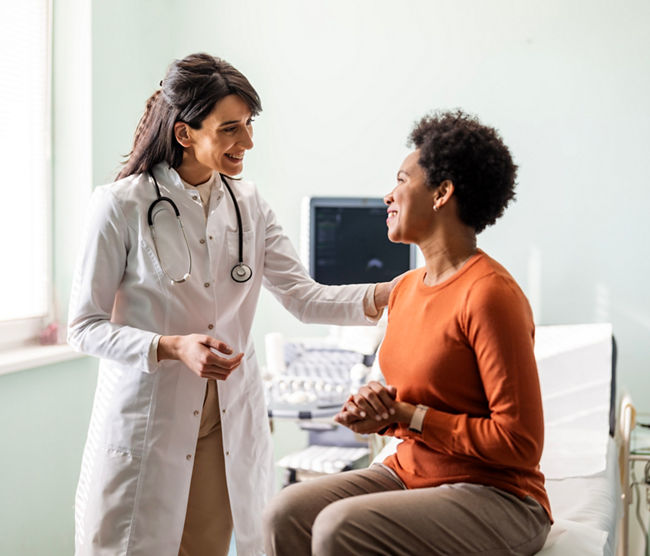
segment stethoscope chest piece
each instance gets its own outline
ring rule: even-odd
[[[252,270],[246,263],[240,262],[232,268],[231,272],[231,276],[234,281],[241,283],[248,281],[252,275]]]

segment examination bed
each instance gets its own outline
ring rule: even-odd
[[[592,324],[588,325],[539,326],[536,333],[536,353],[545,414],[545,446],[540,466],[546,477],[546,485],[555,521],[544,548],[539,554],[546,556],[599,555],[614,556],[616,552],[618,529],[622,509],[619,464],[617,421],[615,417],[616,395],[615,381],[616,353],[610,324]]]
[[[545,446],[540,466],[546,477],[546,485],[555,521],[543,550],[539,554],[545,556],[615,556],[622,507],[620,486],[615,411],[615,362],[616,356],[611,324],[589,324],[585,325],[537,326],[535,351],[537,360],[544,407],[545,429]],[[373,460],[380,461],[395,449],[396,443],[393,438]]]

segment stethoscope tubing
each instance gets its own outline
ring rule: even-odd
[[[149,207],[147,216],[148,220],[148,225],[153,228],[153,211],[156,206],[160,203],[167,202],[172,207],[177,218],[180,220],[180,213],[175,203],[171,198],[162,196],[156,179],[152,172],[150,170],[149,174],[153,181],[157,196],[157,199],[152,202]]]
[[[178,220],[188,252],[189,262],[189,269],[182,279],[176,280],[170,277],[163,268],[163,271],[173,283],[181,283],[185,281],[189,278],[191,271],[191,253],[178,207],[172,199],[161,195],[159,186],[153,172],[149,171],[148,173],[152,180],[155,188],[157,198],[150,204],[147,214],[147,220],[154,239],[154,245],[158,259],[160,259],[155,238],[155,228],[153,224],[153,212],[157,204],[166,202],[171,206]],[[220,179],[228,191],[232,199],[236,214],[238,229],[238,262],[231,270],[231,276],[233,280],[239,283],[243,283],[249,280],[252,276],[252,268],[243,262],[243,229],[241,213],[239,206],[233,191],[227,182],[224,175],[220,173]]]
[[[238,264],[231,269],[231,276],[234,281],[241,283],[248,281],[252,276],[252,269],[243,262],[243,229],[241,212],[233,191],[227,182],[224,175],[220,174],[221,181],[227,189],[232,199],[235,208],[238,226]]]

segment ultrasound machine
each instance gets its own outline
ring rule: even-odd
[[[269,417],[301,420],[301,428],[309,431],[309,448],[282,458],[277,464],[287,470],[287,483],[325,473],[331,473],[367,464],[369,452],[368,442],[331,420],[348,397],[369,380],[382,378],[375,360],[385,325],[384,317],[377,326],[333,327],[329,337],[315,338],[285,339],[280,332],[269,334],[265,340],[267,366],[265,389]],[[304,200],[301,221],[301,255],[312,277],[320,283],[331,285],[384,282],[416,266],[416,246],[392,243],[387,239],[386,206],[381,198],[339,197],[311,197]]]

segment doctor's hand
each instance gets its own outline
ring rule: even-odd
[[[396,285],[400,280],[406,273],[402,273],[404,274],[399,275],[389,282],[385,282],[377,283],[375,288],[374,297],[374,302],[377,309],[378,310],[388,305],[390,294]]]
[[[225,343],[209,336],[198,334],[179,336],[162,336],[159,341],[158,348],[158,360],[169,359],[180,360],[193,372],[199,377],[220,380],[226,380],[229,376],[240,364],[245,354],[241,353],[229,358],[222,356],[233,354],[234,350]]]

